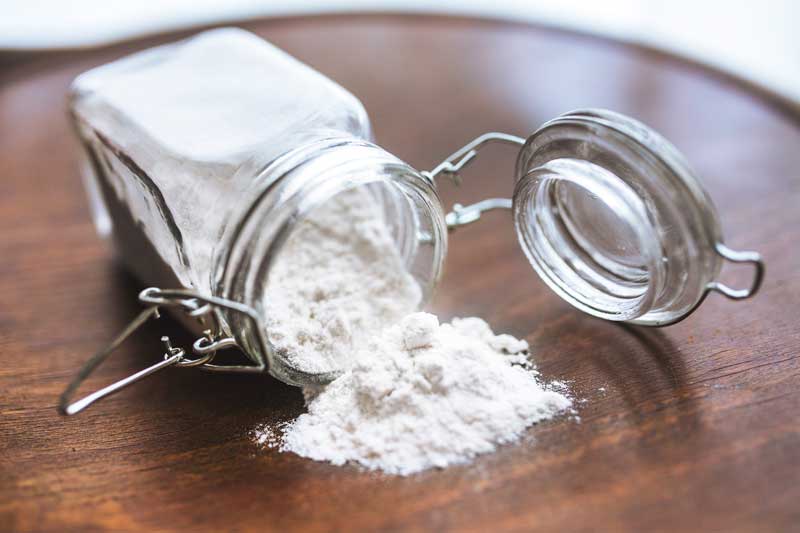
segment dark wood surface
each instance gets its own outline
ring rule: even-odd
[[[795,118],[727,79],[656,53],[586,37],[518,25],[429,17],[343,16],[250,23],[250,27],[352,90],[370,111],[379,143],[418,168],[429,168],[473,136],[492,129],[526,135],[546,119],[573,108],[598,105],[630,114],[659,129],[687,155],[716,201],[730,246],[764,252],[768,269],[762,292],[754,300],[735,304],[713,294],[693,317],[667,330],[627,328],[585,316],[559,300],[536,277],[520,251],[507,213],[490,213],[483,222],[452,234],[446,275],[432,307],[443,315],[481,315],[500,330],[527,337],[543,375],[572,382],[581,420],[560,419],[536,426],[519,442],[467,465],[400,479],[257,449],[249,434],[259,424],[289,420],[304,410],[299,391],[267,377],[213,375],[191,370],[169,370],[72,418],[60,418],[54,410],[58,394],[84,359],[137,312],[137,285],[119,268],[91,225],[76,165],[76,149],[63,111],[66,86],[78,72],[164,39],[6,63],[0,75],[0,530],[183,529],[320,530],[431,529],[486,530],[800,530],[800,251],[800,132]],[[447,203],[510,194],[513,152],[503,147],[490,151],[467,174],[464,187],[442,186]],[[179,327],[168,321],[147,327],[92,379],[93,387],[158,359],[162,332],[180,337]],[[724,279],[743,285],[749,273],[730,269]]]

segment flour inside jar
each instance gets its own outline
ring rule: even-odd
[[[280,356],[294,368],[307,373],[321,373],[346,369],[351,365],[355,351],[376,333],[417,309],[422,301],[422,290],[408,270],[388,225],[379,199],[364,187],[345,190],[320,206],[298,224],[285,244],[270,273],[265,300],[266,324],[269,339]]]

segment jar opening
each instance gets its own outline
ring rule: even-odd
[[[378,147],[362,141],[329,147],[280,177],[262,202],[271,207],[248,222],[254,229],[249,240],[237,244],[248,250],[240,255],[247,260],[232,272],[236,282],[225,288],[237,290],[231,298],[249,304],[263,317],[271,353],[266,355],[271,373],[288,384],[305,385],[330,381],[347,367],[336,362],[354,354],[348,352],[370,328],[369,316],[386,317],[388,313],[409,314],[425,304],[440,277],[446,246],[446,226],[438,198],[429,180]],[[234,325],[231,329],[247,352],[254,348],[246,324]],[[309,342],[306,357],[293,357],[290,349]]]

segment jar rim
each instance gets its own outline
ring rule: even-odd
[[[242,220],[236,236],[219,268],[223,271],[216,289],[227,298],[246,303],[264,317],[265,311],[263,303],[272,267],[299,222],[324,203],[344,191],[378,182],[388,184],[403,195],[415,195],[415,206],[423,211],[422,216],[431,221],[431,234],[430,272],[422,289],[424,304],[431,296],[441,277],[447,245],[446,225],[440,202],[433,184],[417,171],[376,145],[360,139],[341,138],[336,142],[319,143],[314,147],[304,147],[303,155],[289,154],[294,164],[274,165],[264,171],[273,175],[258,178],[271,181]],[[230,330],[244,351],[263,358],[273,375],[285,382],[300,386],[331,381],[341,372],[308,373],[295,368],[277,355],[270,344],[268,354],[259,354],[251,326],[233,316]]]

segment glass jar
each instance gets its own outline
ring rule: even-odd
[[[420,172],[371,142],[369,118],[358,100],[338,85],[252,34],[234,28],[207,31],[183,42],[157,47],[89,71],[75,80],[70,95],[70,113],[88,157],[86,180],[98,230],[112,236],[121,259],[145,284],[176,289],[146,289],[139,298],[148,306],[147,314],[86,365],[89,372],[126,336],[161,306],[177,307],[189,326],[204,333],[194,345],[197,360],[170,346],[157,369],[174,364],[217,370],[267,371],[285,382],[301,385],[331,381],[338,373],[302,373],[274,353],[263,325],[265,292],[270,269],[299,220],[341,192],[358,186],[367,189],[380,207],[405,266],[423,290],[422,306],[431,296],[441,273],[447,246],[447,230],[473,222],[487,209],[511,208],[520,244],[538,275],[570,304],[601,318],[662,326],[684,318],[714,289],[732,298],[747,298],[757,290],[764,270],[760,257],[753,252],[734,252],[724,247],[714,205],[677,151],[656,133],[636,121],[608,111],[586,110],[564,114],[545,124],[527,139],[491,132],[466,145],[430,172]],[[445,214],[434,185],[438,176],[456,177],[485,145],[496,142],[519,146],[513,199],[489,199]],[[723,258],[756,265],[752,288],[736,291],[716,282]],[[217,349],[237,345],[253,364],[225,366],[210,363]],[[62,398],[62,409],[70,414],[131,381],[115,384],[79,405],[67,406],[69,397],[87,372],[83,372]]]
[[[70,111],[90,160],[88,177],[98,227],[111,233],[122,261],[147,285],[183,288],[245,304],[261,314],[270,266],[298,220],[331,197],[352,187],[368,187],[384,208],[388,225],[409,270],[428,299],[440,275],[446,246],[444,215],[431,181],[372,142],[368,116],[358,100],[335,83],[252,34],[234,28],[208,31],[184,42],[148,50],[80,75],[71,86]],[[220,325],[256,363],[284,381],[297,384],[330,380],[328,375],[299,375],[286,361],[262,349],[252,323],[245,314],[222,309]],[[192,328],[202,327],[194,320],[187,321]]]

